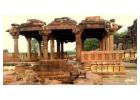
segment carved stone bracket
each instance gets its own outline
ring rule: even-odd
[[[13,35],[13,37],[12,35],[13,39],[18,39],[19,37],[19,35]]]
[[[47,35],[48,36],[51,32],[50,28],[49,30],[46,26],[44,27],[43,28],[40,32],[39,30],[39,34],[41,35]]]
[[[16,27],[12,27],[12,28],[7,31],[12,35],[10,36],[19,36],[19,32],[17,28]]]
[[[84,30],[80,27],[78,26],[74,29],[72,29],[72,32],[76,34],[74,35],[80,34],[80,37],[83,31]]]

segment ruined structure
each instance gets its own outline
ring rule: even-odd
[[[137,20],[138,19],[134,20],[133,25],[128,27],[128,34],[130,37],[132,41],[132,47],[133,49],[137,49]]]
[[[126,51],[124,53],[125,59],[123,60],[133,62],[137,62],[137,19],[135,19],[133,23],[134,24],[128,27],[128,31],[127,35],[124,36],[122,40],[123,40],[124,50]],[[128,40],[130,40],[130,45],[131,43],[130,47],[128,47],[128,43],[129,45]]]
[[[77,61],[80,61],[81,57],[80,59],[81,52],[83,49],[84,44],[84,40],[87,38],[96,38],[100,40],[100,51],[112,51],[113,49],[113,33],[117,31],[117,30],[121,28],[121,26],[116,24],[114,19],[112,19],[109,21],[103,19],[98,16],[90,16],[92,17],[88,17],[84,20],[78,25],[77,26],[77,22],[67,17],[57,18],[53,21],[47,25],[46,24],[45,22],[35,19],[28,19],[26,23],[18,24],[12,24],[10,25],[13,27],[6,31],[10,33],[14,40],[14,53],[18,59],[19,50],[18,49],[18,41],[19,35],[23,35],[27,39],[28,47],[28,51],[27,56],[28,54],[28,60],[31,60],[32,58],[31,47],[31,39],[34,38],[38,41],[39,45],[39,51],[40,51],[38,55],[41,59],[47,60],[50,59],[50,60],[57,59],[63,59],[64,55],[63,44],[69,42],[76,42],[76,57]],[[55,54],[54,45],[54,40],[56,40],[57,44],[57,51]],[[48,51],[48,42],[50,39],[50,45],[51,51],[49,55]],[[41,51],[41,42],[43,44],[43,48]]]
[[[22,25],[15,24],[11,24],[12,28],[6,31],[10,33],[14,40],[14,54],[15,54],[17,59],[19,60],[19,56],[18,41],[19,35],[21,35],[25,36],[26,39],[28,44],[28,51],[27,53],[28,57],[28,61],[31,61],[32,57],[31,48],[31,39],[34,38],[38,41],[39,45],[39,52],[40,50],[39,54],[40,58],[42,56],[42,52],[41,47],[42,36],[40,35],[40,31],[42,31],[44,25],[45,27],[46,23],[39,20],[34,19],[30,19],[25,23],[20,24]]]
[[[56,18],[50,23],[46,23],[40,20],[34,19],[29,19],[26,23],[18,24],[11,24],[11,28],[6,31],[10,33],[14,40],[14,53],[10,54],[10,58],[9,60],[14,62],[19,65],[13,66],[15,73],[11,75],[4,76],[4,84],[43,84],[87,84],[85,85],[94,84],[103,84],[104,80],[103,81],[103,76],[107,74],[107,75],[111,74],[112,76],[117,74],[126,75],[124,63],[124,58],[135,58],[136,53],[134,52],[127,53],[122,50],[114,50],[114,33],[119,30],[122,26],[115,23],[115,19],[107,20],[103,19],[99,16],[91,16],[87,17],[79,23],[72,19],[67,17]],[[99,40],[99,49],[97,50],[88,51],[84,50],[84,41],[89,38],[95,38]],[[70,42],[76,42],[76,59],[69,59],[66,52],[64,52],[64,44]],[[18,47],[18,40],[20,35],[22,35],[26,38],[28,47],[28,53],[20,53]],[[31,39],[34,38],[38,41],[39,46],[39,50],[38,54],[32,53],[31,48]],[[134,37],[133,41],[137,40],[136,39],[136,24],[130,28],[129,32],[130,36]],[[50,45],[50,53],[48,49]],[[137,44],[133,44],[134,47]],[[6,67],[4,70],[7,71]],[[7,57],[9,57],[7,53]],[[132,42],[135,43],[137,42]]]
[[[20,54],[18,50],[18,39],[19,35],[23,35],[27,39],[28,45],[28,51],[27,55],[28,57],[28,61],[32,61],[33,59],[33,55],[31,52],[31,39],[34,38],[38,41],[39,45],[39,52],[38,57],[41,62],[45,62],[47,63],[48,61],[54,63],[53,61],[61,62],[66,61],[63,59],[67,59],[65,55],[67,54],[64,51],[64,46],[63,48],[64,43],[72,42],[76,42],[76,59],[78,62],[87,63],[93,63],[98,66],[98,63],[104,65],[104,64],[113,66],[117,64],[118,68],[119,68],[118,72],[119,72],[121,68],[120,68],[123,56],[123,52],[119,51],[114,51],[114,40],[113,36],[114,32],[115,32],[121,28],[121,25],[115,24],[115,19],[107,20],[100,18],[100,16],[89,16],[91,17],[86,17],[84,21],[83,19],[78,25],[76,21],[75,21],[70,18],[66,17],[58,18],[54,19],[51,23],[47,24],[45,22],[35,19],[30,19],[25,23],[20,24],[20,25],[16,24],[12,24],[12,28],[6,31],[12,35],[12,36],[14,40],[14,56],[18,61],[20,58]],[[97,38],[99,41],[99,51],[85,51],[84,48],[84,41],[88,38]],[[51,50],[49,54],[48,50],[48,41],[50,41],[50,48]],[[55,50],[55,40],[56,42],[57,50]],[[114,72],[114,67],[112,67],[112,72]],[[44,47],[41,47],[41,43],[42,45]],[[90,68],[91,70],[91,65]]]

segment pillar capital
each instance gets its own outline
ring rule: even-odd
[[[12,24],[12,28],[11,28],[6,31],[9,32],[11,36],[19,36],[19,33],[18,26],[14,24]]]
[[[52,61],[55,57],[54,56],[54,50],[55,52],[54,48],[55,49],[54,41],[54,37],[52,36],[50,36],[50,46],[51,50],[50,57]]]
[[[41,35],[49,35],[51,32],[51,30],[47,28],[47,26],[46,26],[44,27],[43,28],[40,32],[39,30],[39,34]]]
[[[18,39],[19,37],[19,35],[13,35],[13,37],[12,35],[13,39]]]

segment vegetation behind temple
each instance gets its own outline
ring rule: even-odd
[[[123,43],[125,38],[126,38],[127,41],[126,42],[127,48],[124,49],[128,49],[131,48],[132,43],[131,40],[130,36],[128,36],[128,30],[126,30],[122,32],[116,32],[114,35],[114,43],[118,45],[119,43]],[[124,45],[125,45],[125,44],[124,43]]]
[[[99,47],[99,43],[98,39],[94,38],[88,38],[90,39],[86,39],[84,43],[84,50],[88,51],[98,49]]]
[[[114,35],[114,42],[117,46],[119,43],[123,43],[124,37],[127,37],[127,44],[128,46],[126,47],[130,48],[131,46],[131,40],[127,33],[127,30],[126,30],[122,32],[116,32]],[[89,38],[91,39],[86,39],[84,43],[84,50],[88,51],[93,50],[95,50],[99,48],[99,40],[98,40],[94,38]]]

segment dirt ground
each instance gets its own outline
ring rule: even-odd
[[[103,81],[103,85],[136,85],[137,83],[137,72],[136,68],[127,68],[126,71],[126,75],[108,75],[104,76]]]
[[[136,67],[126,67],[126,74],[124,75],[104,75],[103,78],[103,85],[136,85],[137,83],[137,71]],[[15,79],[15,75],[11,74],[14,73],[14,72],[11,68],[12,72],[10,71],[11,72],[6,72],[4,71],[3,75],[5,76],[8,81],[6,82],[10,81],[8,82],[16,80]],[[16,82],[16,84],[21,84],[17,82]],[[5,82],[5,77],[4,80]],[[3,84],[5,84],[4,82]]]

